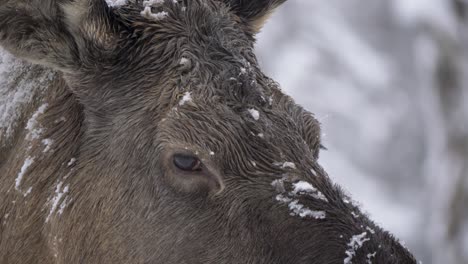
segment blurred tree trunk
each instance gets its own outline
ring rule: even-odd
[[[440,40],[440,53],[439,60],[436,71],[436,87],[440,96],[440,103],[446,131],[445,153],[451,160],[452,172],[458,174],[448,176],[454,179],[453,193],[449,199],[446,210],[447,223],[446,238],[451,246],[453,251],[456,263],[468,263],[468,260],[464,259],[463,237],[461,237],[466,224],[464,220],[467,216],[466,206],[468,203],[468,191],[466,181],[468,174],[468,135],[466,129],[466,116],[463,103],[466,92],[466,87],[463,81],[462,74],[462,63],[459,59],[463,59],[459,46],[454,45],[447,41]],[[442,178],[446,175],[440,175]]]
[[[468,47],[466,41],[467,33],[466,28],[467,2],[463,0],[453,0],[453,10],[458,26],[457,35],[454,36],[433,28],[429,29],[438,49],[438,59],[434,71],[434,83],[435,93],[439,96],[440,116],[445,131],[441,156],[441,161],[446,163],[446,172],[452,175],[437,175],[450,183],[449,193],[439,193],[440,197],[447,196],[446,204],[442,208],[440,220],[445,221],[446,227],[435,242],[437,247],[441,249],[436,251],[434,258],[435,262],[451,259],[455,263],[468,263],[466,239],[468,224],[468,212],[467,208],[468,202],[468,113],[466,104],[468,95],[468,84],[466,76],[468,72],[466,68],[468,64],[467,57]],[[437,166],[441,164],[434,164],[430,166]],[[444,222],[434,221],[440,223]]]
[[[453,7],[457,15],[457,16],[460,20],[464,20],[466,19],[468,14],[467,15],[468,10],[467,1],[465,0],[453,0]]]

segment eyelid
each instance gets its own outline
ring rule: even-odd
[[[222,192],[225,187],[223,178],[217,163],[208,152],[196,147],[189,148],[185,145],[172,145],[167,144],[163,154],[160,158],[162,158],[163,174],[169,185],[173,187],[176,192],[189,193],[208,193],[216,195]],[[185,155],[197,158],[201,165],[201,170],[195,171],[185,171],[176,167],[173,161],[173,157],[178,154]]]
[[[179,170],[186,172],[198,172],[202,170],[203,166],[203,164],[199,157],[195,155],[183,153],[175,153],[172,157],[172,161],[175,167]],[[187,164],[182,164],[185,163]]]

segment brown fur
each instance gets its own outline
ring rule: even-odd
[[[277,85],[262,73],[253,54],[254,35],[260,22],[283,0],[231,1],[212,0],[170,1],[153,8],[153,12],[165,11],[169,15],[158,21],[141,16],[143,1],[132,1],[122,8],[109,9],[103,1],[83,1],[76,3],[63,0],[31,1],[0,1],[0,44],[18,57],[51,67],[58,71],[46,90],[37,96],[32,105],[22,109],[22,118],[13,137],[0,141],[0,255],[0,263],[276,263],[343,263],[352,236],[367,232],[368,239],[353,257],[353,263],[365,263],[368,255],[376,252],[374,263],[415,263],[414,257],[390,235],[375,225],[333,184],[317,162],[320,146],[320,126],[313,116],[280,91]],[[325,219],[292,216],[288,206],[277,201],[278,195],[287,193],[298,180],[310,182],[326,197],[326,201],[303,195],[296,198],[309,209],[325,211]],[[202,173],[195,175],[177,170],[171,161],[174,153],[187,153],[198,157],[204,163]],[[31,138],[29,129],[23,129],[36,110],[45,103],[49,104],[43,114],[37,116],[37,124],[42,130],[38,138]],[[17,189],[15,182],[29,157],[33,159]],[[44,139],[52,139],[51,149],[45,152]],[[188,91],[192,99],[181,104],[181,99]],[[259,112],[259,120],[248,112],[253,109]],[[279,186],[271,183],[281,179],[285,183]],[[43,69],[34,67],[33,72],[39,74]],[[283,166],[285,162],[293,162],[296,166]]]

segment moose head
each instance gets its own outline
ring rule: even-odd
[[[61,142],[76,146],[76,162],[63,183],[70,198],[61,213],[44,211],[36,222],[44,225],[46,245],[36,246],[53,250],[51,259],[58,263],[285,263],[416,263],[411,254],[388,233],[377,226],[329,178],[317,161],[321,147],[319,122],[307,111],[282,92],[277,84],[261,72],[253,50],[256,35],[275,8],[286,0],[131,0],[120,6],[109,7],[104,0],[76,0],[4,1],[0,3],[0,44],[16,56],[54,69],[61,74],[66,90],[71,93],[80,107],[65,110],[80,112],[74,128],[79,131],[73,140]],[[60,129],[56,129],[57,134],[66,139]],[[61,154],[58,146],[56,156]]]

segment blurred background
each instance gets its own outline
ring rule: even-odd
[[[324,145],[329,149],[321,153],[320,162],[335,181],[347,189],[376,222],[399,237],[422,263],[442,263],[451,264],[468,263],[468,0],[290,0],[277,11],[259,36],[257,51],[263,70],[281,84],[284,91],[317,116],[323,127]]]

